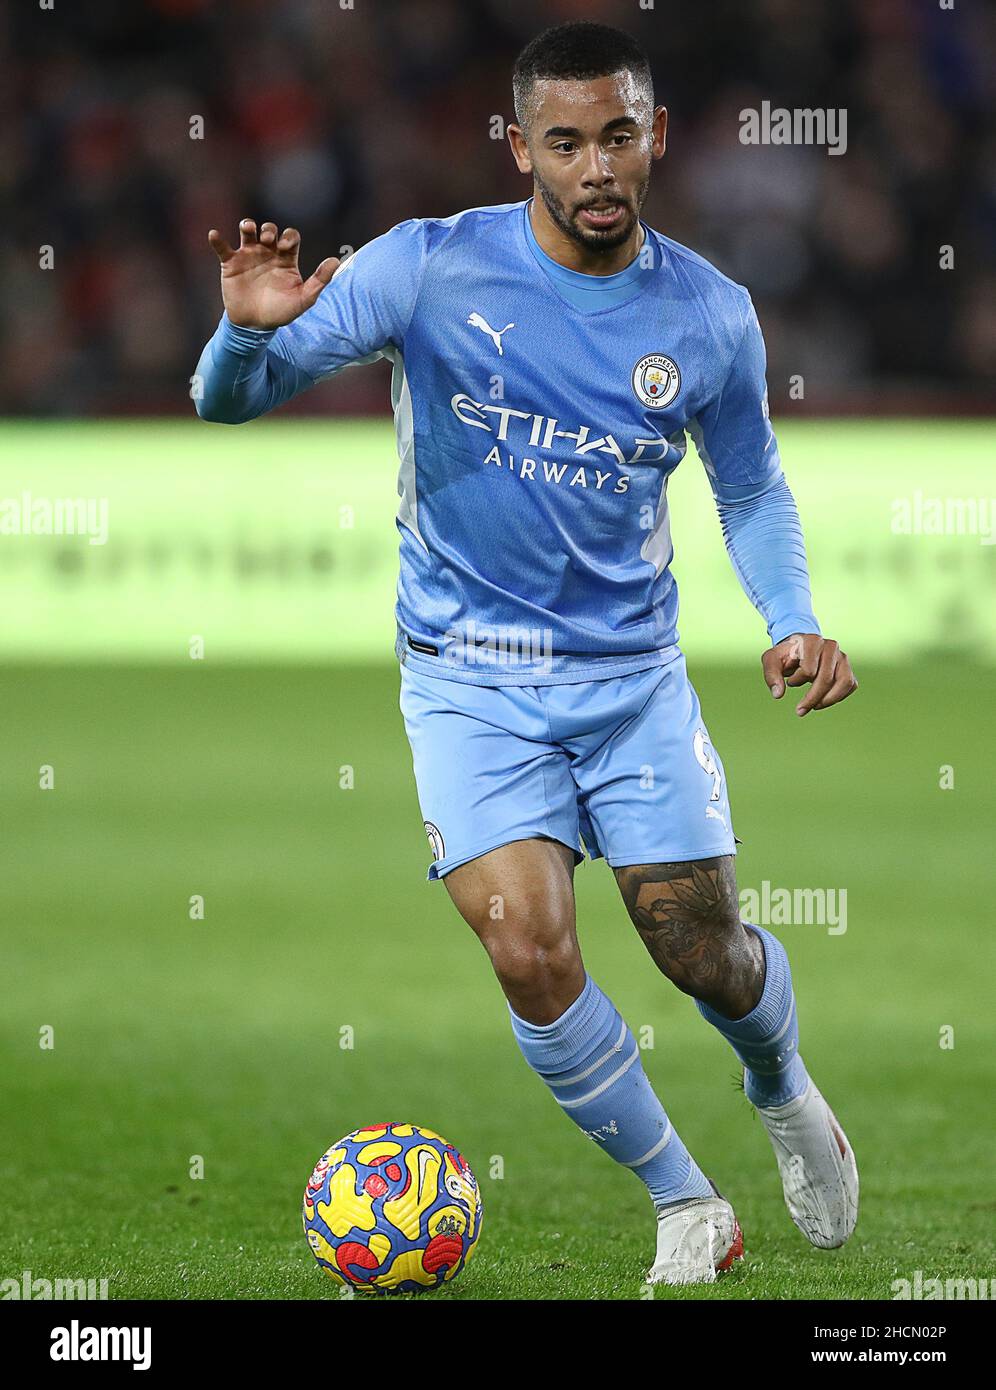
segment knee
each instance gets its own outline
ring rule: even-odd
[[[576,998],[584,984],[584,969],[572,924],[532,923],[530,927],[495,932],[482,939],[501,987],[515,1013],[530,1022],[544,1024],[555,1021]]]
[[[754,1007],[761,995],[764,977],[763,951],[757,938],[749,934],[738,918],[722,925],[713,924],[710,929],[690,934],[683,951],[669,953],[659,966],[681,991],[708,1005],[727,1018],[742,1018]]]
[[[574,974],[580,956],[574,940],[565,937],[552,941],[527,937],[511,936],[491,944],[489,953],[495,972],[503,986],[517,990],[555,990]]]

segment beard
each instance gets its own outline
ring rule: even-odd
[[[649,171],[636,188],[633,201],[620,196],[608,195],[601,199],[590,199],[589,203],[609,201],[625,207],[627,213],[618,227],[602,230],[582,226],[576,219],[578,212],[589,204],[584,202],[576,204],[570,211],[533,167],[533,177],[547,211],[555,225],[574,242],[590,252],[609,252],[623,244],[632,234],[647,196],[649,185]]]

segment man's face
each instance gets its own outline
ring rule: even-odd
[[[589,80],[538,80],[533,87],[528,133],[513,125],[508,131],[519,170],[531,173],[550,218],[565,235],[590,252],[608,252],[623,244],[634,230],[647,195],[651,161],[664,153],[667,111],[662,107],[654,111],[645,92],[629,71]]]

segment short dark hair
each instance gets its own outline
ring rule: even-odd
[[[532,86],[538,80],[577,79],[584,80],[629,71],[646,89],[653,105],[653,83],[649,62],[643,49],[630,35],[616,28],[588,21],[570,21],[549,28],[530,41],[518,56],[513,69],[513,96],[517,121],[523,128],[527,124]]]

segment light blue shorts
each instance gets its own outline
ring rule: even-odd
[[[401,707],[411,748],[420,805],[434,860],[427,874],[431,880],[506,843],[544,835],[573,848],[577,860],[604,857],[611,866],[693,860],[736,853],[724,771],[701,717],[698,698],[687,677],[683,655],[668,664],[624,676],[576,683],[529,686],[479,686],[401,667]]]

